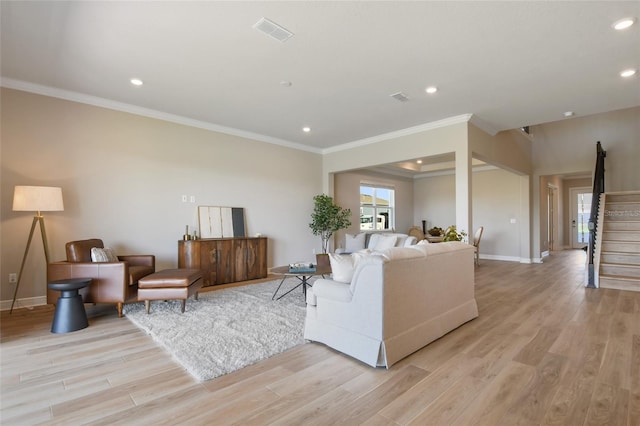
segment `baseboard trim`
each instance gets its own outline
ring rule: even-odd
[[[491,255],[480,255],[480,260],[486,259],[487,260],[492,260],[505,261],[523,263],[530,263],[532,262],[528,259],[513,256]]]
[[[31,309],[36,306],[46,305],[47,301],[46,296],[39,296],[37,297],[21,298],[17,299],[14,305],[14,309],[24,308]],[[0,302],[0,311],[7,311],[11,309],[12,300],[4,300]]]

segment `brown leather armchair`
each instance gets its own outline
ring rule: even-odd
[[[118,317],[122,317],[123,304],[137,301],[137,288],[139,279],[155,272],[155,255],[138,255],[118,256],[120,262],[91,262],[91,247],[105,248],[101,239],[90,239],[70,242],[66,244],[67,261],[49,263],[47,270],[47,278],[49,282],[69,278],[92,278],[91,284],[80,292],[85,303],[113,303],[117,304]],[[59,292],[47,289],[47,303],[56,304]]]

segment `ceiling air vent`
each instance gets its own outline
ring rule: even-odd
[[[284,42],[293,36],[293,33],[287,30],[281,26],[263,17],[257,22],[252,27],[264,33],[274,39],[280,42]]]
[[[407,102],[409,99],[407,95],[401,92],[396,92],[398,93],[391,94],[390,96],[395,99],[401,102]]]

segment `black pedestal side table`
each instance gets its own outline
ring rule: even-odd
[[[92,282],[91,278],[71,278],[67,279],[57,280],[48,283],[48,287],[53,290],[62,292],[57,301],[54,317],[51,330],[52,333],[64,333],[76,331],[88,327],[88,322],[83,300],[78,291],[78,290],[87,286]]]

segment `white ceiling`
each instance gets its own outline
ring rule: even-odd
[[[640,105],[640,77],[624,79],[618,75],[624,68],[640,68],[640,24],[625,31],[615,31],[610,24],[626,16],[640,17],[640,1],[616,1],[410,2],[264,2],[19,2],[1,1],[1,69],[3,85],[194,123],[275,143],[291,144],[315,151],[469,113],[492,132],[564,119],[565,110],[581,116]],[[264,16],[295,34],[282,44],[251,27]],[[410,100],[402,103],[389,96],[401,90]],[[136,88],[128,82],[133,76],[144,80],[144,85]],[[424,89],[431,84],[440,88],[436,95],[427,95]],[[304,125],[313,128],[310,133],[301,132]],[[281,81],[291,81],[291,87],[282,86]]]

